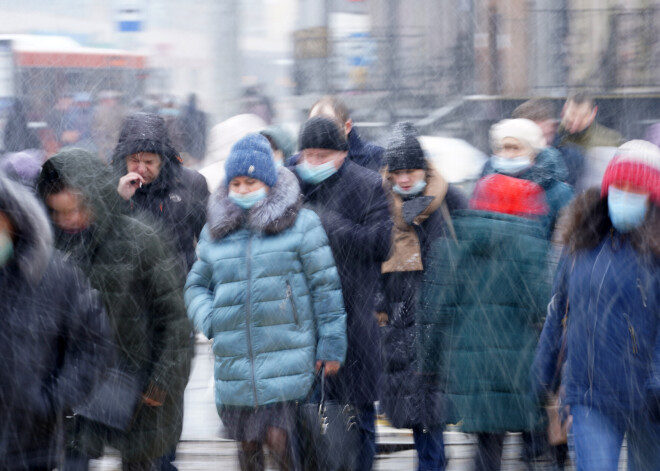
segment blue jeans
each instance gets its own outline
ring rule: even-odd
[[[441,426],[425,429],[419,425],[413,428],[413,437],[418,456],[418,471],[444,471],[446,463],[445,459],[443,435],[443,427]]]
[[[620,414],[608,414],[587,406],[578,405],[570,407],[573,418],[570,441],[574,451],[577,471],[587,471],[594,470],[605,471],[609,470],[617,471],[620,452],[624,434],[627,435],[628,463],[628,469],[632,471],[660,471],[660,424],[650,422],[644,411],[631,413],[627,416]]]
[[[358,407],[357,421],[361,437],[361,447],[360,454],[358,458],[358,469],[366,471],[372,470],[374,459],[376,452],[376,444],[375,421],[376,415],[374,405],[371,404],[367,406]]]

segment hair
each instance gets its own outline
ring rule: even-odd
[[[568,95],[566,102],[574,102],[576,105],[589,104],[592,109],[596,106],[595,100],[592,94],[587,91],[579,91]]]
[[[60,173],[51,161],[47,160],[42,167],[41,174],[37,186],[37,192],[44,201],[45,201],[47,197],[57,194],[69,189],[69,187]]]
[[[534,98],[526,101],[514,109],[511,116],[514,119],[525,118],[537,122],[539,122],[557,118],[555,106],[551,100],[542,98]]]
[[[348,108],[345,103],[336,97],[331,95],[327,95],[322,97],[315,102],[310,109],[310,114],[312,110],[318,107],[325,108],[329,108],[333,110],[336,119],[342,127],[350,118],[350,113]]]
[[[573,202],[568,209],[566,229],[562,235],[562,240],[569,252],[574,254],[582,250],[588,250],[596,247],[611,231],[613,227],[609,217],[607,198],[601,198],[599,188],[591,188],[575,198]],[[644,224],[629,233],[631,243],[637,252],[649,256],[660,257],[660,208],[651,202]]]

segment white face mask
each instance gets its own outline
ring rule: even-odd
[[[523,156],[511,158],[506,158],[493,155],[491,158],[491,163],[494,169],[501,173],[509,175],[516,175],[530,168],[533,164],[532,159],[528,156]]]
[[[613,225],[619,232],[623,233],[628,232],[642,225],[645,219],[648,208],[649,194],[640,194],[628,192],[618,189],[610,185],[608,189],[608,208],[610,219]]]
[[[393,186],[393,191],[403,196],[407,196],[416,195],[422,192],[425,188],[427,184],[425,180],[422,179],[417,182],[408,190],[404,190],[397,184]]]

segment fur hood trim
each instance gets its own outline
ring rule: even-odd
[[[281,167],[278,171],[278,178],[276,183],[270,190],[265,199],[259,202],[249,211],[245,211],[232,202],[228,197],[228,188],[226,184],[219,187],[209,198],[207,222],[210,233],[213,239],[220,239],[245,225],[249,230],[269,234],[277,234],[289,228],[294,224],[302,204],[302,197],[299,184],[295,175],[288,169]]]

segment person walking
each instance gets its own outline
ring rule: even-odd
[[[242,470],[264,470],[263,447],[266,443],[280,470],[293,469],[293,434],[295,425],[295,401],[306,398],[316,373],[324,363],[326,375],[335,375],[344,361],[346,352],[346,319],[339,278],[327,237],[320,220],[311,210],[303,209],[299,185],[294,175],[286,168],[276,169],[270,144],[264,136],[250,133],[233,146],[225,165],[226,182],[210,197],[207,220],[198,249],[199,259],[193,266],[186,283],[185,298],[189,316],[198,330],[214,342],[216,405],[230,437],[240,442],[239,459]]]
[[[53,246],[53,235],[45,212],[31,191],[20,184],[9,180],[0,173],[0,317],[2,324],[0,375],[0,462],[4,470],[49,470],[59,467],[63,446],[63,418],[90,393],[103,374],[113,353],[112,345],[108,340],[110,327],[99,296],[91,288],[86,278],[72,264],[65,262]]]
[[[438,238],[433,245],[421,291],[418,318],[420,326],[420,368],[422,373],[439,375],[447,404],[446,423],[457,424],[463,432],[477,434],[477,452],[474,459],[475,470],[500,470],[505,432],[522,432],[532,437],[543,431],[541,408],[533,401],[529,392],[529,373],[550,291],[548,256],[550,248],[545,221],[550,210],[543,188],[533,181],[501,174],[489,174],[478,181],[468,210],[456,212],[453,220],[457,239]]]
[[[117,192],[128,204],[128,208],[130,213],[144,212],[151,215],[165,230],[163,237],[174,242],[174,247],[187,274],[195,259],[195,245],[205,221],[205,211],[209,193],[206,181],[203,176],[194,170],[183,167],[176,149],[171,145],[164,119],[156,114],[144,113],[135,113],[125,118],[113,156],[112,163],[117,184]]]
[[[303,126],[300,135],[300,152],[294,168],[300,180],[304,200],[319,216],[327,234],[340,277],[347,316],[348,346],[346,364],[337,376],[327,381],[329,399],[355,407],[360,435],[360,454],[357,458],[356,469],[367,470],[372,469],[376,448],[374,403],[378,398],[378,388],[381,369],[378,326],[374,315],[375,301],[382,263],[389,257],[392,237],[392,224],[382,178],[376,173],[363,167],[348,159],[348,144],[345,135],[333,119],[320,116],[309,119]]]
[[[384,172],[388,183],[391,211],[394,222],[393,231],[394,243],[392,253],[381,269],[381,293],[376,304],[381,330],[381,348],[383,360],[383,371],[380,401],[392,425],[398,428],[412,428],[418,456],[418,470],[423,471],[445,470],[445,461],[443,434],[444,424],[442,391],[436,375],[419,375],[416,354],[418,346],[415,312],[418,300],[418,291],[423,279],[431,244],[440,237],[452,237],[451,215],[455,210],[467,208],[467,200],[458,189],[447,183],[424,153],[415,131],[409,123],[400,123],[395,129],[385,152],[386,168]]]
[[[183,411],[180,405],[190,371],[191,356],[190,341],[191,326],[185,314],[183,299],[184,274],[174,254],[153,227],[125,214],[109,169],[95,155],[80,149],[72,149],[53,156],[44,165],[37,182],[37,191],[49,210],[55,232],[55,245],[80,267],[100,293],[110,320],[112,340],[117,347],[116,367],[137,381],[139,391],[135,394],[139,401],[128,429],[120,429],[76,415],[69,424],[68,450],[64,469],[81,470],[88,469],[89,458],[102,456],[104,444],[120,450],[123,470],[150,470],[162,466],[161,457],[175,446],[181,433]]]
[[[607,168],[600,188],[592,188],[576,198],[570,209],[567,228],[563,236],[565,247],[553,288],[553,293],[534,363],[534,383],[537,396],[543,401],[552,393],[558,371],[563,371],[560,380],[565,393],[564,403],[569,407],[573,422],[569,440],[574,450],[577,470],[617,470],[624,434],[627,438],[628,470],[660,470],[660,319],[657,314],[660,307],[659,271],[660,263],[660,148],[646,141],[634,140],[621,145]]]

